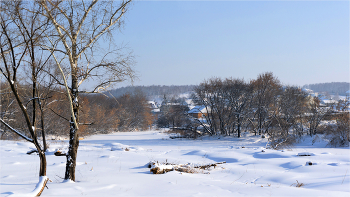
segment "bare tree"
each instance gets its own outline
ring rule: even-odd
[[[42,132],[43,139],[43,146],[39,143],[37,130],[36,126],[37,114],[36,102],[40,100],[37,89],[37,76],[46,61],[39,63],[38,64],[36,55],[39,44],[41,40],[42,34],[45,30],[48,24],[45,20],[41,20],[40,16],[40,5],[35,3],[30,4],[20,1],[7,1],[1,2],[0,23],[1,28],[0,43],[1,58],[0,71],[5,78],[13,94],[23,116],[28,130],[29,136],[6,123],[2,118],[0,120],[7,128],[25,140],[34,144],[39,155],[40,161],[40,165],[39,176],[41,180],[44,180],[40,191],[37,195],[40,195],[45,186],[48,179],[46,177],[46,156],[45,154],[46,144],[44,132]],[[21,95],[19,88],[21,86],[18,81],[19,76],[23,70],[25,65],[29,66],[31,71],[32,85],[32,93],[31,98],[26,101],[23,95]],[[28,103],[32,103],[32,114],[28,108]],[[26,8],[31,7],[36,12],[28,12]]]
[[[269,140],[273,148],[279,148],[283,146],[289,146],[296,142],[297,138],[303,136],[303,120],[307,107],[307,94],[301,90],[297,87],[287,86],[279,96],[278,101],[272,108],[272,125],[274,128],[268,131],[269,136]]]
[[[328,125],[327,129],[326,136],[329,140],[329,144],[328,145],[336,147],[337,146],[348,146],[350,141],[350,118],[349,113],[347,110],[349,107],[350,103],[348,99],[344,99],[346,100],[339,100],[338,104],[336,105],[337,113],[334,115],[336,119],[336,125],[332,124]]]
[[[306,111],[307,105],[307,97],[308,95],[297,87],[292,87],[286,86],[282,94],[279,98],[278,106],[279,110],[278,117],[279,121],[280,129],[287,133],[286,134],[286,135],[290,134],[288,132],[290,128],[292,128],[296,131],[301,131],[294,134],[298,135],[302,135],[302,124],[300,121],[304,115]]]
[[[252,81],[252,83],[254,87],[254,100],[255,116],[257,120],[258,124],[258,132],[259,136],[263,131],[267,131],[271,125],[271,118],[269,118],[271,114],[270,112],[271,112],[270,108],[274,105],[276,104],[277,98],[281,89],[281,86],[279,81],[271,72],[267,72],[267,73],[260,74],[256,80]],[[256,135],[256,131],[255,129],[255,133]]]
[[[133,57],[129,54],[123,55],[121,52],[122,48],[108,50],[102,58],[97,58],[95,52],[102,49],[97,47],[102,43],[101,37],[109,38],[112,42],[112,31],[120,28],[123,23],[122,17],[126,12],[131,1],[100,1],[96,0],[90,1],[63,1],[41,0],[40,2],[46,12],[42,13],[48,18],[54,27],[56,34],[52,35],[47,35],[48,42],[44,47],[51,52],[60,70],[63,77],[68,99],[70,104],[71,119],[70,124],[70,136],[66,167],[65,178],[75,181],[75,171],[77,152],[79,144],[78,132],[79,116],[79,93],[84,92],[84,93],[91,92],[95,93],[106,88],[115,83],[123,81],[134,77],[134,73],[131,67],[133,63]],[[99,82],[91,91],[79,91],[80,85],[87,80],[95,80]],[[66,76],[64,76],[64,70],[69,70],[70,86],[66,81]],[[64,65],[69,65],[69,68],[65,68]]]
[[[211,112],[214,117],[214,121],[218,131],[223,135],[228,135],[229,133],[230,127],[231,113],[229,113],[230,110],[228,106],[229,106],[229,102],[226,97],[226,92],[225,85],[223,80],[219,78],[213,78],[209,80],[210,86],[211,96],[209,97],[211,101],[210,102],[212,103],[211,108]]]
[[[216,80],[221,80],[217,78],[218,79],[212,78],[214,79],[207,80],[201,83],[199,86],[195,87],[195,93],[193,97],[194,102],[198,105],[204,106],[207,113],[201,115],[206,120],[204,121],[200,121],[198,120],[201,125],[205,130],[205,131],[211,135],[213,135],[217,134],[218,129],[217,114],[215,98],[217,98],[216,90],[217,89],[213,88],[212,82]]]
[[[235,123],[237,123],[237,136],[240,137],[241,135],[241,129],[242,123],[247,117],[249,113],[248,112],[248,108],[252,99],[253,88],[251,84],[249,84],[245,83],[243,79],[226,79],[224,83],[225,97],[227,99],[228,103],[230,116],[234,116],[235,118]]]
[[[323,107],[322,108],[320,99],[316,97],[312,97],[308,104],[306,118],[307,123],[309,127],[309,136],[316,135],[317,131],[317,129],[324,118],[327,115],[331,113],[333,106],[331,107]]]

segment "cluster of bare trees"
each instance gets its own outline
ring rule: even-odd
[[[80,94],[80,111],[79,115],[80,125],[78,132],[79,136],[84,136],[99,133],[108,133],[114,131],[125,131],[144,130],[148,129],[152,126],[154,118],[145,95],[140,92],[135,94],[126,94],[118,98],[101,94],[92,94],[94,95],[84,94]],[[67,131],[69,131],[70,113],[67,109],[69,107],[66,101],[65,91],[61,89],[38,86],[37,90],[42,93],[44,99],[40,100],[40,109],[35,112],[38,120],[36,124],[36,131],[40,140],[47,138],[67,136]],[[1,83],[1,107],[0,116],[2,120],[18,130],[22,131],[25,136],[31,136],[28,132],[25,120],[19,107],[16,103],[16,99],[10,89],[8,83]],[[31,90],[31,86],[18,84],[18,93],[21,97],[24,103],[30,117],[34,114],[33,110]],[[19,137],[5,126],[0,131],[0,139],[16,139]],[[46,151],[46,143],[44,143],[42,148]]]
[[[0,1],[0,55],[1,91],[2,99],[8,97],[9,99],[1,103],[2,108],[8,108],[5,113],[1,113],[0,120],[7,130],[12,132],[35,145],[40,158],[40,169],[39,176],[46,176],[45,137],[45,132],[50,129],[46,127],[47,115],[50,111],[62,119],[69,119],[65,123],[69,139],[66,167],[65,179],[75,180],[75,171],[77,152],[79,144],[79,125],[85,125],[79,120],[80,103],[79,93],[97,93],[114,84],[134,77],[133,64],[133,57],[130,52],[126,52],[124,46],[116,46],[113,41],[113,33],[122,27],[124,14],[128,11],[131,0],[123,1],[100,1],[96,0],[88,1],[54,1],[50,0],[24,1]],[[86,81],[94,82],[90,90],[82,91],[79,87]],[[54,111],[54,105],[65,101],[64,107]],[[21,116],[10,117],[17,112],[21,112]],[[42,134],[42,143],[38,139],[38,133]],[[59,90],[60,94],[51,93]],[[10,93],[15,99],[11,100]],[[18,125],[19,120],[24,120]]]
[[[334,107],[322,107],[318,98],[309,96],[298,87],[286,86],[282,86],[281,82],[270,72],[258,75],[257,79],[246,82],[241,79],[226,79],[214,78],[204,81],[195,89],[195,93],[193,97],[197,105],[203,105],[206,109],[206,113],[202,114],[203,120],[199,121],[206,132],[211,135],[230,135],[234,134],[238,137],[241,137],[242,130],[254,132],[255,135],[268,135],[272,147],[276,148],[283,144],[291,144],[299,137],[305,134],[315,135],[321,122],[334,111]]]
[[[125,94],[117,98],[112,96],[108,97],[104,95],[82,95],[81,98],[82,101],[81,104],[82,105],[80,117],[82,122],[89,123],[82,127],[84,134],[89,135],[99,133],[108,133],[112,131],[129,131],[146,130],[151,128],[153,123],[154,118],[147,100],[145,95],[140,92],[133,94]]]
[[[248,107],[252,93],[252,87],[250,84],[246,84],[243,80],[239,79],[227,79],[223,80],[219,78],[212,78],[200,84],[195,90],[194,101],[199,105],[205,106],[207,113],[203,114],[206,124],[201,124],[210,135],[217,134],[230,135],[237,131],[238,137],[240,137],[241,133],[241,125],[246,119],[248,115],[246,110]]]
[[[350,101],[348,97],[346,100],[339,100],[338,104],[335,107],[338,112],[342,112],[337,114],[335,119],[335,123],[328,124],[321,126],[321,127],[329,140],[329,145],[332,146],[346,146],[350,140],[350,115],[348,110],[350,105]]]
[[[131,131],[144,130],[151,129],[154,121],[154,117],[146,97],[142,92],[138,92],[134,94],[126,94],[122,96],[117,99],[118,103],[118,107],[119,111],[117,116],[119,120],[119,123],[117,129],[120,131]]]

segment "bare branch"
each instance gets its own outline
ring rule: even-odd
[[[70,120],[55,112],[53,109],[49,108],[54,114],[65,120],[69,122]]]
[[[34,142],[34,140],[26,136],[20,132],[13,128],[5,122],[0,118],[0,122],[1,122],[9,129],[13,132],[17,134],[19,136],[28,141],[32,143]]]
[[[125,7],[133,0],[128,0],[128,1],[124,3],[114,12],[110,18],[109,24],[93,37],[90,40],[80,51],[77,55],[78,58],[82,53],[84,51],[93,43],[103,34],[109,29],[116,23],[119,21],[124,14],[125,12]],[[121,13],[116,19],[114,18],[115,16],[119,11],[123,11]]]

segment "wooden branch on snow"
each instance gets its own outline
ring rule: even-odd
[[[62,153],[62,152],[58,150],[53,154],[56,156],[67,156],[66,153]]]
[[[38,151],[33,149],[33,150],[28,151],[26,154],[31,155],[33,153],[38,153]]]
[[[211,164],[199,166],[195,166],[194,168],[204,169],[208,169],[213,166],[214,168],[219,164],[223,164],[227,162],[225,161],[221,162],[219,162]]]
[[[29,196],[35,196],[37,197],[41,195],[46,186],[48,181],[52,182],[53,181],[49,180],[49,178],[45,176],[40,176],[39,178],[39,182],[37,184],[35,189],[30,193],[29,192]]]
[[[42,186],[40,190],[36,195],[37,196],[41,196],[42,193],[45,188],[47,183],[49,180],[49,178],[47,178],[44,180],[44,184],[43,182]]]

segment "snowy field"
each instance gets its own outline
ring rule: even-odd
[[[64,182],[65,158],[52,155],[56,149],[66,149],[68,141],[49,141],[50,146],[47,156],[47,176],[53,181],[48,183],[48,189],[44,190],[42,196],[88,196],[92,197],[113,196],[193,196],[197,197],[204,196],[312,196],[350,196],[350,148],[325,148],[326,142],[319,140],[312,145],[312,138],[307,139],[290,149],[278,150],[265,149],[267,139],[259,138],[258,136],[244,137],[240,139],[228,137],[208,137],[196,140],[180,139],[170,139],[167,134],[157,131],[149,131],[147,132],[119,133],[90,136],[80,142],[77,161],[76,182]],[[20,141],[1,141],[0,151],[1,157],[0,177],[1,175],[0,196],[21,196],[32,191],[38,181],[39,158],[36,154],[30,155],[25,154],[34,146],[26,142]],[[192,163],[194,165],[201,165],[225,161],[227,162],[209,170],[199,170],[192,174],[173,171],[163,174],[152,174],[147,166],[150,161],[168,162],[178,164]],[[311,156],[298,156],[306,153]],[[307,165],[309,161],[313,165]]]

